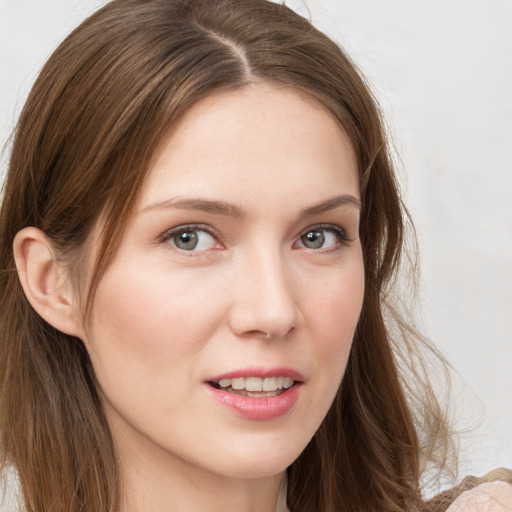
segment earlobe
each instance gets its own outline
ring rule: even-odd
[[[27,227],[17,233],[13,245],[15,261],[18,273],[25,295],[35,311],[51,325],[57,329],[67,334],[80,337],[81,332],[79,320],[79,311],[76,306],[71,287],[64,265],[57,260],[51,240],[39,229],[32,227]]]

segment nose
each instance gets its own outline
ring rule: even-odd
[[[302,316],[294,289],[296,285],[292,272],[288,267],[278,251],[259,251],[258,254],[252,254],[240,267],[234,287],[232,306],[230,310],[229,321],[232,331],[240,336],[253,335],[276,339],[285,337],[300,325]]]

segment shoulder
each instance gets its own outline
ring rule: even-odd
[[[495,481],[481,484],[470,490],[463,492],[453,503],[447,510],[447,512],[508,512],[512,511],[512,484],[502,481]]]

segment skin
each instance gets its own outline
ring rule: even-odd
[[[257,83],[238,90],[213,94],[194,105],[162,143],[118,252],[98,288],[90,322],[76,328],[90,354],[118,451],[127,492],[123,511],[217,511],[274,512],[283,470],[297,458],[322,422],[341,382],[362,304],[365,277],[359,237],[359,193],[356,158],[350,140],[328,112],[317,103],[291,89],[273,84]],[[212,399],[204,379],[242,368],[290,366],[304,376],[296,404],[285,414],[272,420],[258,421],[242,417]],[[200,239],[195,251],[178,248],[176,231],[166,236],[166,232],[184,225]],[[312,231],[325,237],[324,245],[313,248],[304,243],[305,234]],[[328,202],[343,195],[343,201]]]

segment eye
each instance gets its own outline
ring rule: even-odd
[[[212,234],[205,229],[191,226],[181,226],[168,232],[162,237],[162,241],[170,244],[180,250],[189,252],[196,251],[203,251],[216,248],[220,245],[219,244]]]
[[[309,229],[300,235],[297,245],[305,248],[314,250],[323,249],[334,249],[343,244],[345,244],[350,241],[344,230],[337,226],[319,226]]]

